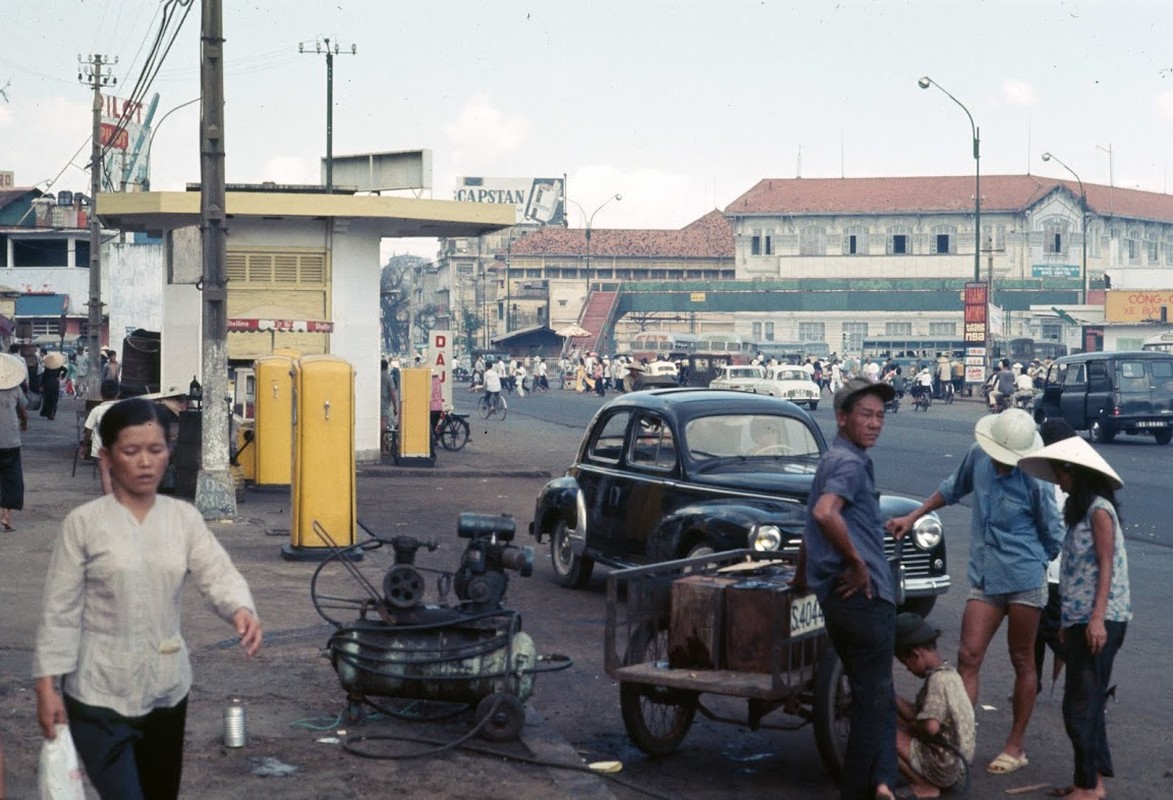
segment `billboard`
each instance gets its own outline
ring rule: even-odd
[[[512,178],[460,177],[454,192],[454,200],[462,202],[472,202],[513,205],[516,211],[516,224],[565,225],[564,178]]]
[[[1173,289],[1118,291],[1109,290],[1105,292],[1105,321],[1115,323],[1134,323],[1162,321],[1162,308],[1167,318],[1173,306]]]

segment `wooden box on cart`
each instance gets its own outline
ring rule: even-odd
[[[770,674],[780,668],[784,671],[793,668],[788,662],[775,665],[775,647],[778,642],[797,639],[805,633],[823,628],[821,609],[811,594],[796,595],[788,583],[793,577],[793,570],[776,569],[765,575],[742,580],[727,588],[724,593],[726,624],[724,642],[724,663],[729,670]],[[818,643],[812,638],[797,647],[791,647],[778,655],[781,660],[800,659],[802,663],[813,663],[818,655],[814,650]]]
[[[740,579],[715,575],[695,574],[679,578],[672,583],[670,620],[668,631],[668,659],[670,667],[676,669],[719,669],[723,667],[723,635],[725,612],[724,591],[737,583]]]

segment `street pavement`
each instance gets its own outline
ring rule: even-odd
[[[309,581],[316,564],[284,561],[278,553],[289,537],[289,490],[245,491],[236,520],[216,522],[211,526],[248,580],[266,630],[265,646],[255,659],[247,660],[236,646],[230,626],[217,618],[193,589],[185,602],[184,631],[191,651],[195,680],[189,703],[183,790],[184,797],[243,798],[265,794],[287,798],[358,798],[382,796],[419,796],[479,798],[550,797],[611,798],[606,781],[594,775],[457,751],[422,760],[367,760],[342,751],[340,741],[348,735],[401,736],[408,742],[367,741],[363,749],[376,754],[415,752],[427,738],[450,742],[472,729],[471,714],[446,723],[375,719],[356,726],[344,724],[345,694],[322,651],[332,628],[315,613],[309,597]],[[90,462],[79,462],[76,475],[71,475],[80,401],[65,399],[55,422],[33,415],[22,449],[26,487],[25,509],[14,514],[15,531],[0,534],[0,737],[6,758],[8,798],[36,797],[36,764],[40,746],[30,672],[32,646],[49,552],[66,513],[101,492]],[[435,470],[408,470],[389,464],[359,465],[359,508],[395,503],[397,487],[418,485],[412,474],[432,484],[524,474],[541,478],[530,468],[517,468],[492,449],[469,447],[457,459],[443,453]],[[520,742],[494,748],[522,759],[582,765],[582,760],[545,721],[537,705],[531,701]],[[222,711],[232,695],[246,700],[249,742],[241,749],[222,746]],[[471,743],[485,748],[489,743],[474,738]]]

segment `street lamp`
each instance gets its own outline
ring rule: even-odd
[[[1073,169],[1060,159],[1049,152],[1044,152],[1041,157],[1044,162],[1053,160],[1066,169],[1077,179],[1080,189],[1081,225],[1082,253],[1081,268],[1081,284],[1082,290],[1081,303],[1086,306],[1089,286],[1089,275],[1087,267],[1087,202],[1086,193],[1080,177]]]
[[[575,201],[569,198],[564,198],[569,202],[576,206],[580,211],[586,221],[585,233],[586,243],[585,267],[586,277],[584,304],[585,309],[586,300],[589,298],[590,270],[590,254],[592,226],[594,217],[599,211],[613,200],[618,201],[622,201],[622,194],[616,193],[601,204],[588,216],[582,206]]]
[[[980,129],[976,125],[970,112],[959,100],[928,76],[923,76],[918,81],[919,88],[926,89],[933,85],[943,92],[965,112],[970,122],[973,140],[973,155],[975,162],[975,187],[974,206],[975,228],[974,265],[974,282],[980,282],[981,207],[980,182]]]
[[[149,191],[150,187],[150,160],[154,138],[162,124],[172,113],[199,101],[202,97],[198,97],[179,105],[167,111],[159,121],[152,126],[152,130],[149,138],[147,144],[145,156],[145,178],[142,184],[143,191]]]

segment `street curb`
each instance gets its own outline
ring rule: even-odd
[[[542,714],[531,705],[526,704],[526,720],[520,738],[523,745],[538,759],[549,762],[586,766],[585,762],[572,746],[549,726]],[[604,779],[594,774],[576,770],[547,767],[548,776],[560,788],[563,797],[584,800],[615,800]]]

